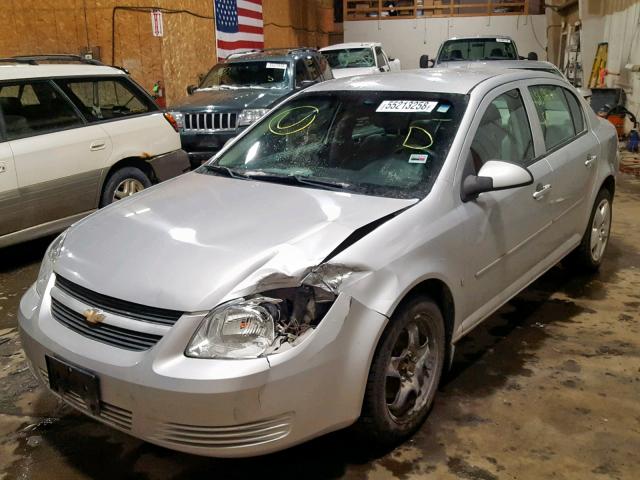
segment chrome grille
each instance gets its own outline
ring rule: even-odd
[[[117,314],[131,319],[164,325],[172,325],[182,316],[183,312],[147,306],[126,301],[103,295],[80,286],[58,275],[56,277],[56,286],[66,294],[90,306],[99,308],[105,311]]]
[[[102,323],[91,327],[86,321],[85,316],[73,310],[64,305],[59,301],[52,297],[51,300],[51,312],[53,318],[74,332],[102,343],[128,350],[137,351],[143,351],[149,349],[159,341],[162,337],[158,335],[131,330]]]
[[[183,126],[182,130],[185,132],[198,133],[204,133],[229,130],[235,130],[237,125],[237,113],[199,112],[195,113],[185,113],[183,119]]]
[[[100,412],[97,418],[101,420],[106,424],[126,430],[131,430],[132,422],[132,412],[123,408],[101,401],[100,404]],[[72,392],[66,392],[61,396],[68,404],[88,415],[92,415],[91,411],[82,398],[78,395]],[[48,385],[48,375],[47,371],[43,369],[38,370],[44,382]]]

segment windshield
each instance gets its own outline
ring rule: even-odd
[[[199,172],[212,171],[235,177],[248,177],[257,180],[283,182],[298,185],[397,198],[421,198],[427,195],[447,155],[467,104],[466,95],[416,92],[405,93],[361,91],[348,92],[309,93],[287,103],[271,113],[226,152]]]
[[[480,38],[476,39],[472,39],[450,40],[444,43],[437,62],[460,61],[504,60],[517,60],[518,58],[514,44],[509,39],[495,38]]]
[[[202,89],[207,88],[221,89],[228,88],[271,88],[280,89],[287,88],[289,84],[288,62],[268,61],[253,61],[249,62],[244,62],[222,63],[213,67],[198,87]]]
[[[322,54],[327,60],[331,68],[339,69],[344,68],[376,67],[374,55],[371,48],[354,48],[352,49],[346,49],[326,51],[322,52]]]

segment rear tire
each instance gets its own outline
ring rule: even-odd
[[[594,272],[598,271],[600,267],[609,242],[610,232],[612,220],[612,197],[610,192],[606,188],[602,188],[599,192],[594,203],[587,228],[580,244],[568,257],[569,264],[573,269],[583,272]]]
[[[442,374],[446,351],[444,321],[438,306],[427,296],[416,296],[409,299],[399,307],[382,335],[373,358],[367,383],[361,416],[355,426],[358,433],[376,446],[385,447],[396,445],[409,437],[418,430],[426,418],[431,407]]]
[[[116,201],[129,196],[151,186],[152,183],[148,176],[141,170],[135,167],[123,167],[110,175],[104,186],[100,201],[100,207],[104,207]]]

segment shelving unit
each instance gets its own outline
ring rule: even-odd
[[[343,13],[345,21],[369,20],[376,19],[385,20],[433,17],[448,17],[500,15],[524,15],[541,13],[530,9],[529,0],[511,0],[507,1],[499,0],[478,1],[473,3],[462,3],[458,0],[399,0],[391,2],[387,0],[343,0]]]

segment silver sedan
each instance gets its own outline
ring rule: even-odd
[[[430,70],[340,79],[308,88],[279,105],[199,169],[117,203],[73,225],[49,246],[38,279],[21,300],[19,322],[24,349],[37,377],[67,403],[106,424],[156,444],[191,453],[225,457],[265,454],[353,424],[368,441],[389,445],[403,441],[420,427],[428,412],[443,372],[451,362],[456,342],[543,273],[564,258],[576,269],[598,270],[605,254],[610,230],[617,161],[617,140],[613,126],[595,116],[568,82],[555,75],[535,70]]]

